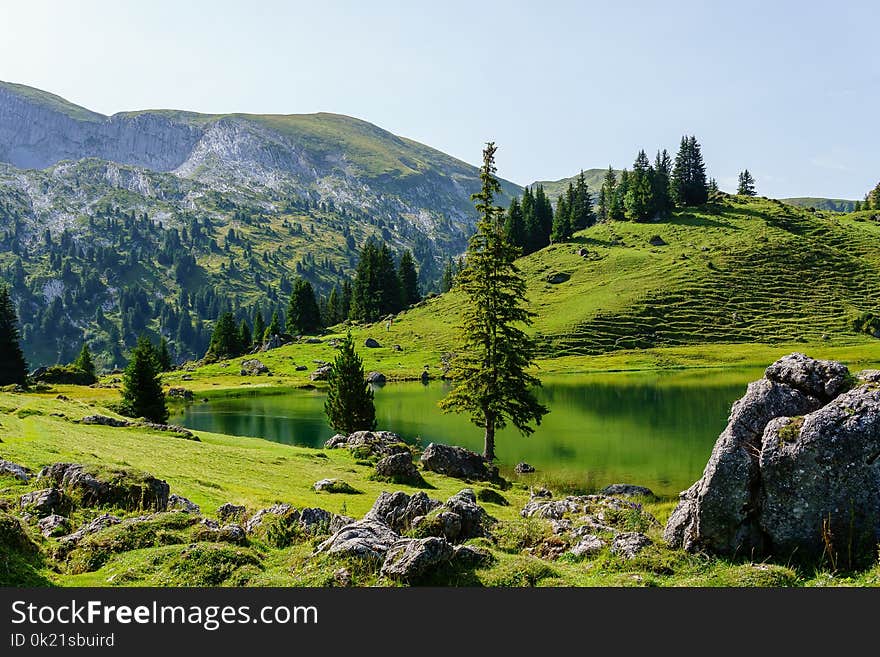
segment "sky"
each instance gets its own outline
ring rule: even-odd
[[[520,184],[568,177],[585,168],[630,166],[639,150],[676,149],[683,133],[697,135],[710,173],[724,190],[734,191],[738,172],[747,167],[757,179],[758,193],[773,197],[807,196],[858,199],[880,180],[880,50],[877,46],[880,5],[876,0],[723,2],[701,1],[444,1],[399,0],[282,2],[85,0],[6,0],[0,9],[0,79],[37,87],[104,114],[136,109],[173,108],[205,112],[304,113],[323,111],[352,115],[476,164],[485,141],[497,142],[499,175]]]

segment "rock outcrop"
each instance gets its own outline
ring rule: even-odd
[[[412,454],[408,451],[388,456],[383,458],[376,463],[375,470],[375,477],[380,480],[387,481],[394,483],[415,486],[423,486],[425,482],[412,460]]]
[[[409,449],[398,434],[386,431],[358,431],[349,435],[337,434],[325,442],[325,448],[329,449],[342,448],[347,448],[360,458],[382,458],[396,454],[409,453]]]
[[[874,557],[880,534],[880,386],[867,381],[847,392],[853,381],[844,365],[831,361],[817,361],[800,354],[791,354],[767,368],[764,379],[750,384],[744,397],[733,405],[728,426],[717,441],[702,478],[683,494],[663,533],[668,543],[692,551],[703,550],[719,554],[815,561],[824,557],[840,564],[842,559],[852,566]]]
[[[41,470],[37,479],[49,482],[59,489],[76,504],[86,507],[111,506],[130,511],[150,510],[163,511],[167,508],[169,495],[169,484],[148,474],[124,468],[100,468],[68,463],[56,463]]]
[[[436,443],[430,443],[425,449],[421,457],[421,462],[424,469],[448,476],[471,481],[486,481],[498,478],[497,469],[488,465],[479,454],[461,447]]]

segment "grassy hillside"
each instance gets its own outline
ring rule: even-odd
[[[343,450],[312,450],[258,440],[199,432],[200,443],[145,429],[86,426],[75,422],[87,414],[107,411],[84,401],[70,388],[64,391],[74,399],[56,399],[57,389],[37,394],[0,393],[0,456],[35,470],[54,462],[77,462],[106,469],[146,471],[169,482],[172,492],[197,502],[206,516],[214,517],[219,505],[228,501],[244,505],[250,512],[276,502],[286,502],[297,508],[309,506],[360,518],[382,490],[403,490],[411,494],[419,489],[372,481],[372,468]],[[334,573],[341,567],[349,568],[354,586],[395,585],[372,567],[313,553],[321,537],[295,536],[283,543],[271,535],[250,537],[241,544],[222,542],[201,530],[198,521],[178,512],[156,515],[138,530],[116,527],[94,534],[69,555],[57,539],[41,537],[34,518],[20,520],[33,546],[20,552],[13,544],[0,562],[0,586],[189,586],[198,585],[267,586],[335,586]],[[529,497],[525,479],[501,491],[491,486],[496,502],[480,502],[496,521],[490,538],[471,539],[471,544],[489,551],[492,562],[467,572],[442,572],[425,583],[444,585],[504,586],[722,586],[877,585],[880,580],[880,566],[846,576],[824,571],[800,571],[781,565],[735,562],[673,550],[662,544],[661,529],[676,501],[645,499],[643,509],[657,518],[656,524],[640,513],[605,521],[633,523],[656,543],[630,561],[612,554],[608,548],[584,559],[562,554],[547,520],[521,518],[518,513]],[[0,523],[16,523],[20,495],[41,487],[40,481],[24,484],[10,476],[0,475]],[[429,497],[442,500],[470,484],[479,491],[485,487],[426,472]],[[106,511],[124,517],[144,515],[142,511],[125,511],[115,507],[77,508],[69,515],[77,527]],[[315,493],[312,482],[328,476],[342,478],[360,492],[355,494]],[[496,503],[500,494],[509,505]]]
[[[854,211],[856,201],[841,199],[835,199],[812,197],[798,197],[792,198],[779,199],[784,203],[802,208],[813,208],[817,210],[847,213]]]

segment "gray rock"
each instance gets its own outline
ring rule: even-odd
[[[433,537],[428,537],[421,539],[404,539],[393,544],[388,550],[383,564],[381,568],[381,574],[391,579],[406,582],[414,582],[449,562],[453,555],[453,546],[443,538]]]
[[[637,556],[643,550],[652,544],[651,539],[643,533],[637,532],[623,532],[614,537],[611,544],[611,550],[612,554],[623,557],[625,559],[631,559]]]
[[[335,586],[343,587],[347,587],[351,586],[352,582],[352,576],[349,570],[345,568],[340,568],[335,571],[333,575],[334,583]]]
[[[284,516],[291,513],[297,514],[293,521],[299,521],[299,514],[291,505],[284,503],[279,503],[267,508],[261,509],[254,513],[245,523],[244,528],[247,533],[253,533],[256,529],[262,525],[267,516],[271,515],[278,516]],[[242,511],[228,517],[242,518],[244,514],[244,507],[236,507]],[[218,518],[220,515],[218,508]]]
[[[668,244],[662,237],[658,235],[654,235],[649,239],[649,244],[653,246],[664,246]]]
[[[17,478],[23,482],[28,483],[30,479],[30,471],[25,467],[7,460],[0,460],[0,474],[10,475]]]
[[[386,553],[393,544],[400,540],[400,536],[384,523],[372,518],[366,518],[344,526],[317,547],[317,552],[333,555],[344,558],[365,560],[378,563],[383,561]]]
[[[765,373],[765,379],[789,385],[805,394],[825,402],[829,401],[846,390],[849,384],[849,370],[842,364],[835,361],[813,359],[801,353],[793,353],[781,358],[768,367]]]
[[[201,513],[200,507],[186,498],[176,494],[169,495],[167,510],[171,511],[172,510],[179,510],[188,513],[197,514]]]
[[[522,474],[533,473],[536,471],[534,467],[529,464],[524,462],[520,462],[515,466],[514,471],[518,474]]]
[[[193,391],[185,388],[179,387],[173,387],[168,390],[167,396],[171,398],[183,399],[185,401],[194,401],[194,395]]]
[[[99,468],[67,463],[56,463],[41,470],[37,479],[48,481],[63,491],[74,503],[85,507],[112,506],[129,511],[151,510],[164,511],[167,507],[170,489],[168,483],[149,474],[122,468]]]
[[[467,545],[457,545],[453,547],[453,554],[451,560],[456,567],[466,569],[483,567],[492,563],[494,559],[489,551],[478,547]]]
[[[766,539],[765,551],[778,558],[814,562],[831,553],[831,562],[848,567],[863,566],[875,561],[880,532],[880,386],[866,385],[841,395],[821,409],[801,418],[779,418],[768,424],[763,436],[760,458],[759,526]]]
[[[417,535],[426,536],[430,535],[443,537],[452,542],[456,541],[461,534],[462,530],[462,519],[459,514],[449,511],[441,511],[435,515],[418,517],[413,520],[412,527]]]
[[[398,344],[394,344],[393,346],[392,344],[392,350],[396,352],[402,352],[403,350],[402,346]]]
[[[425,469],[452,477],[468,480],[483,481],[497,478],[497,472],[493,468],[489,468],[480,455],[461,447],[434,443],[430,443],[425,449],[421,457],[421,463]]]
[[[530,489],[530,499],[538,498],[547,499],[551,499],[553,496],[551,491],[544,487],[540,486],[535,488]]]
[[[65,517],[54,514],[41,519],[37,524],[43,536],[47,538],[67,534],[70,528],[70,521]]]
[[[580,248],[576,251],[577,255],[581,257],[585,257],[589,255],[589,253],[588,249],[584,248]]]
[[[275,334],[270,337],[269,339],[264,342],[260,350],[264,352],[274,349],[278,348],[284,345],[284,342],[279,335]]]
[[[364,343],[364,346],[368,348],[378,348],[382,346],[379,342],[372,338],[367,338]]]
[[[566,519],[575,521],[588,529],[591,534],[597,531],[615,531],[615,525],[622,529],[628,518],[636,515],[643,523],[659,525],[654,517],[643,509],[641,505],[621,498],[598,495],[586,495],[584,496],[570,496],[556,500],[532,497],[521,511],[522,517],[537,517],[559,522]]]
[[[424,485],[424,480],[412,460],[412,454],[409,452],[403,452],[382,458],[375,466],[375,476],[380,479],[400,484],[406,484],[415,486]]]
[[[595,534],[587,534],[580,539],[578,543],[571,548],[570,552],[577,557],[591,556],[601,551],[606,545],[605,541]]]
[[[20,497],[19,502],[20,507],[33,513],[42,518],[48,516],[55,514],[56,512],[65,510],[69,505],[61,490],[53,487],[45,489],[33,491],[25,494]]]
[[[247,359],[241,362],[240,375],[243,376],[256,376],[269,373],[269,368],[258,359]]]
[[[332,365],[322,365],[312,372],[310,376],[310,380],[315,381],[327,381],[332,370]]]
[[[308,367],[305,365],[298,365],[295,367],[295,371],[307,371]]]
[[[312,535],[318,535],[330,533],[334,531],[334,514],[321,508],[311,507],[301,509],[299,517],[299,524],[304,533]],[[343,525],[348,523],[350,519],[344,518]]]
[[[456,538],[461,541],[482,536],[488,535],[488,527],[491,521],[487,513],[476,502],[476,497],[472,489],[464,489],[448,499],[443,506],[451,512],[457,514],[461,520],[461,530]]]
[[[401,490],[393,493],[382,492],[377,499],[369,512],[365,515],[365,519],[371,519],[381,522],[397,532],[403,532],[410,528],[415,518],[426,515],[442,504],[438,501],[430,499],[424,492],[419,492],[411,496]]]
[[[220,526],[216,523],[203,523],[196,534],[196,538],[201,541],[230,543],[238,545],[246,545],[248,541],[244,528],[239,524],[235,523],[231,523]]]
[[[334,478],[325,478],[314,483],[313,487],[316,492],[324,492],[334,494],[355,494],[360,492],[343,480]]]
[[[386,383],[386,379],[385,375],[377,371],[373,371],[368,373],[365,380],[368,383],[380,385],[384,385]]]
[[[609,485],[602,489],[599,494],[608,496],[631,497],[642,497],[655,498],[656,496],[650,488],[631,484],[625,484],[619,483]]]
[[[241,505],[237,505],[227,502],[219,506],[216,514],[219,520],[224,522],[227,521],[234,520],[238,521],[243,520],[246,514],[246,508]]]
[[[875,369],[871,370],[864,370],[858,373],[855,377],[862,383],[880,383],[880,370]]]
[[[108,426],[120,428],[125,427],[130,427],[133,423],[129,421],[110,417],[98,414],[95,414],[84,417],[80,422],[83,424],[92,425]]]
[[[121,519],[115,516],[106,513],[98,516],[85,525],[81,526],[77,531],[60,539],[62,543],[70,547],[74,546],[86,536],[102,531],[107,528],[122,523]]]
[[[337,434],[324,444],[327,449],[347,447],[361,457],[382,457],[402,453],[409,453],[409,450],[403,442],[400,436],[394,433],[385,431],[358,431],[346,436]]]
[[[571,276],[569,274],[561,272],[556,272],[558,273],[553,273],[547,276],[546,281],[551,284],[560,284],[565,282],[569,280]]]

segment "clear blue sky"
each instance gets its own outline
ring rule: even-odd
[[[638,149],[675,148],[683,132],[697,134],[711,173],[726,190],[734,185],[737,172],[746,166],[757,176],[759,193],[771,196],[817,196],[860,198],[880,180],[880,46],[880,5],[874,0],[851,1],[625,2],[503,1],[333,1],[285,2],[81,0],[77,2],[32,0],[3,4],[0,20],[0,79],[37,86],[100,112],[162,107],[211,112],[300,113],[330,111],[359,117],[473,163],[479,161],[481,144],[491,138],[499,144],[499,172],[520,184],[572,175],[581,168],[630,166]]]

